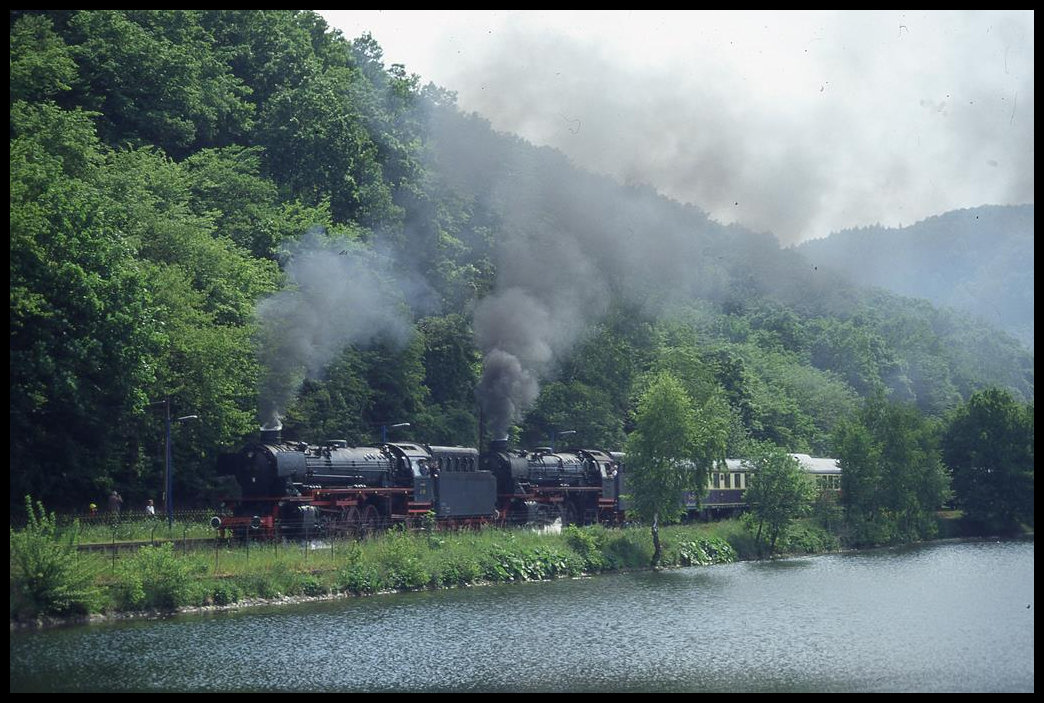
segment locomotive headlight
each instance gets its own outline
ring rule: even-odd
[[[215,516],[210,519],[210,524],[212,528],[217,529],[221,527],[222,522],[219,516]]]

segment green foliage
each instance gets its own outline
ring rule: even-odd
[[[10,529],[10,614],[12,619],[29,619],[43,615],[81,615],[97,611],[103,602],[102,593],[96,582],[97,573],[88,562],[80,558],[75,546],[76,524],[64,530],[58,527],[55,514],[47,512],[41,502],[34,503],[30,497],[25,496],[27,523],[23,530]]]
[[[386,587],[403,590],[415,590],[429,585],[432,580],[432,575],[427,569],[421,543],[405,532],[393,531],[380,541],[381,547],[377,557],[377,567],[382,575],[381,579]]]
[[[733,563],[736,558],[736,552],[727,542],[719,538],[701,538],[701,539],[682,542],[676,548],[677,552],[676,563],[681,566],[702,566],[723,563]]]
[[[54,33],[51,18],[38,15],[23,15],[12,23],[10,37],[10,62],[9,66],[10,90],[10,99],[12,103],[18,100],[36,100],[45,99],[71,89],[71,84],[76,77],[76,64],[63,40]]]
[[[868,400],[858,414],[840,424],[835,438],[842,474],[841,485],[848,542],[856,546],[899,543],[934,537],[937,529],[935,514],[950,497],[950,479],[940,459],[937,427],[911,406],[892,403],[877,398]]]
[[[692,401],[679,382],[669,372],[661,372],[652,379],[639,401],[635,427],[626,444],[628,486],[631,494],[630,503],[637,518],[645,522],[661,521],[667,523],[679,520],[684,510],[677,497],[688,491],[700,493],[705,489],[712,457],[724,451],[725,435],[719,417],[697,414]]]
[[[230,580],[226,580],[215,584],[211,593],[211,599],[214,605],[221,606],[227,606],[239,602],[243,595],[242,590],[236,582]]]
[[[328,590],[319,576],[312,574],[302,574],[297,582],[296,587],[293,589],[292,594],[298,594],[313,597],[318,597],[327,594]]]
[[[814,521],[802,520],[796,520],[789,528],[778,544],[778,551],[787,554],[819,554],[839,551],[840,543],[836,533],[822,527]]]
[[[116,573],[115,600],[121,608],[131,610],[172,610],[195,602],[191,599],[196,593],[196,576],[206,572],[206,565],[199,556],[189,559],[174,554],[173,544],[168,542],[157,546],[142,546],[133,555],[119,561]]]
[[[612,406],[610,395],[601,389],[575,381],[568,383],[555,381],[545,384],[534,407],[527,413],[521,435],[524,446],[539,446],[548,444],[559,430],[571,430],[576,433],[556,441],[556,449],[563,450],[567,447],[620,447],[624,441],[623,422],[618,410]]]
[[[775,551],[779,542],[784,540],[793,521],[810,514],[816,493],[816,486],[801,468],[797,460],[790,456],[784,449],[766,444],[753,444],[750,455],[745,460],[750,470],[748,487],[744,496],[751,509],[741,517],[743,522],[754,534],[759,551],[771,556]]]
[[[76,12],[68,22],[68,40],[79,69],[79,79],[74,86],[74,95],[86,105],[102,113],[98,128],[106,141],[113,144],[156,145],[173,155],[182,155],[190,149],[218,145],[245,133],[250,128],[254,106],[243,100],[250,90],[228,70],[210,35],[199,24],[199,10],[98,10]]]
[[[372,594],[382,590],[383,585],[376,565],[367,563],[358,564],[353,562],[341,569],[336,576],[337,587],[343,592],[357,594]]]
[[[607,554],[606,547],[610,534],[603,526],[598,525],[586,526],[568,525],[561,530],[570,549],[577,553],[583,561],[583,570],[587,573],[594,573],[613,568],[614,564],[611,560],[611,554]]]
[[[540,580],[581,573],[582,563],[565,552],[549,545],[525,545],[510,541],[503,544],[495,544],[488,554],[483,557],[484,578],[494,582]]]
[[[1034,417],[1032,405],[1018,403],[1008,391],[991,387],[976,393],[949,416],[942,440],[943,459],[953,473],[956,504],[964,511],[966,519],[981,526],[987,532],[1007,533],[1019,529],[1019,523],[1034,525]]]

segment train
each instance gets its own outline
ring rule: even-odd
[[[259,439],[234,452],[218,457],[217,475],[234,477],[239,493],[224,500],[225,514],[213,519],[223,535],[298,538],[369,535],[394,525],[417,526],[427,523],[449,527],[594,524],[617,525],[626,520],[626,458],[623,452],[600,449],[555,450],[551,447],[512,449],[506,439],[494,440],[484,453],[473,447],[432,445],[418,442],[385,442],[370,446],[350,446],[346,440],[330,440],[316,444],[282,439],[280,428],[262,428]],[[744,462],[730,459],[712,469],[705,493],[682,495],[688,519],[710,519],[738,514],[747,508],[743,497],[750,475]],[[840,473],[836,460],[794,453],[805,470],[818,477],[824,488],[839,489]]]

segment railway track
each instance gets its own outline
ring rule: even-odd
[[[213,546],[217,543],[223,543],[227,541],[214,537],[203,537],[205,538],[160,539],[133,541],[100,542],[77,545],[77,549],[82,552],[92,552],[115,553],[135,551],[144,546],[156,546],[166,543],[172,543],[175,548],[194,549]]]

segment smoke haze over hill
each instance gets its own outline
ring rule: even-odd
[[[457,93],[461,109],[479,113],[496,128],[560,150],[578,165],[631,184],[645,184],[674,199],[697,206],[719,222],[775,234],[785,246],[848,228],[877,225],[896,228],[947,211],[987,204],[1032,204],[1034,188],[1034,11],[881,11],[319,11],[350,38],[370,30],[384,49],[386,61],[405,63],[407,70]]]

